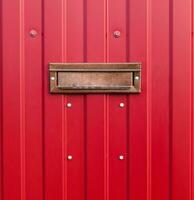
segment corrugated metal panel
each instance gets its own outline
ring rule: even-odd
[[[42,14],[41,4],[40,0],[30,1],[17,0],[13,2],[8,0],[3,2],[3,81],[3,121],[3,161],[3,188],[2,199],[42,199],[43,193],[43,155],[42,151],[43,147],[43,141],[42,100],[42,44],[41,30],[42,22],[41,18]],[[36,38],[29,37],[29,29],[36,28],[40,35]]]
[[[0,121],[2,126],[1,137],[1,178],[2,186],[0,192],[3,200],[44,200],[86,200],[130,200],[149,200],[153,199],[162,200],[193,200],[193,67],[193,43],[192,34],[193,25],[192,0],[161,1],[147,0],[70,0],[46,0],[42,1],[38,0],[29,1],[19,0],[3,0],[2,13],[2,51],[2,117]],[[50,95],[48,85],[48,62],[130,62],[139,61],[143,63],[142,93],[138,95]],[[30,37],[29,31],[35,29],[39,34],[35,37]],[[114,38],[113,33],[117,30],[121,31],[121,38]],[[74,160],[67,160],[67,155],[72,155]],[[121,102],[125,104],[124,108],[118,107]],[[119,160],[119,155],[124,155],[124,160]],[[67,103],[71,103],[73,107],[66,107]]]

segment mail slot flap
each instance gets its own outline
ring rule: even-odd
[[[49,68],[50,72],[50,92],[53,93],[139,93],[141,90],[141,63],[61,63],[63,64],[57,63],[51,63]]]

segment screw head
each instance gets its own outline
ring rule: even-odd
[[[68,160],[72,160],[73,159],[72,155],[68,155],[67,158]]]
[[[38,32],[34,29],[30,30],[30,33],[29,33],[32,38],[35,38],[38,34]]]
[[[125,106],[124,103],[120,103],[119,107],[120,106],[122,108]]]
[[[122,155],[120,155],[119,158],[119,160],[124,160],[124,156]]]
[[[139,80],[139,76],[135,76],[135,80]]]
[[[51,77],[51,80],[55,80],[55,77]]]
[[[117,30],[118,31],[114,31],[114,34],[113,34],[115,38],[119,38],[121,36],[121,32]]]
[[[67,107],[69,108],[73,106],[72,105],[71,103],[67,103]]]

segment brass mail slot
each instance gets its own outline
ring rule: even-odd
[[[141,63],[49,63],[50,79],[50,93],[109,93],[141,93]]]

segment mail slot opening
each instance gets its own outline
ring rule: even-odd
[[[140,64],[123,63],[119,64],[113,63],[115,64],[93,64],[89,63],[79,64],[55,64],[51,63],[50,66],[50,92],[53,93],[140,93],[141,68]]]

